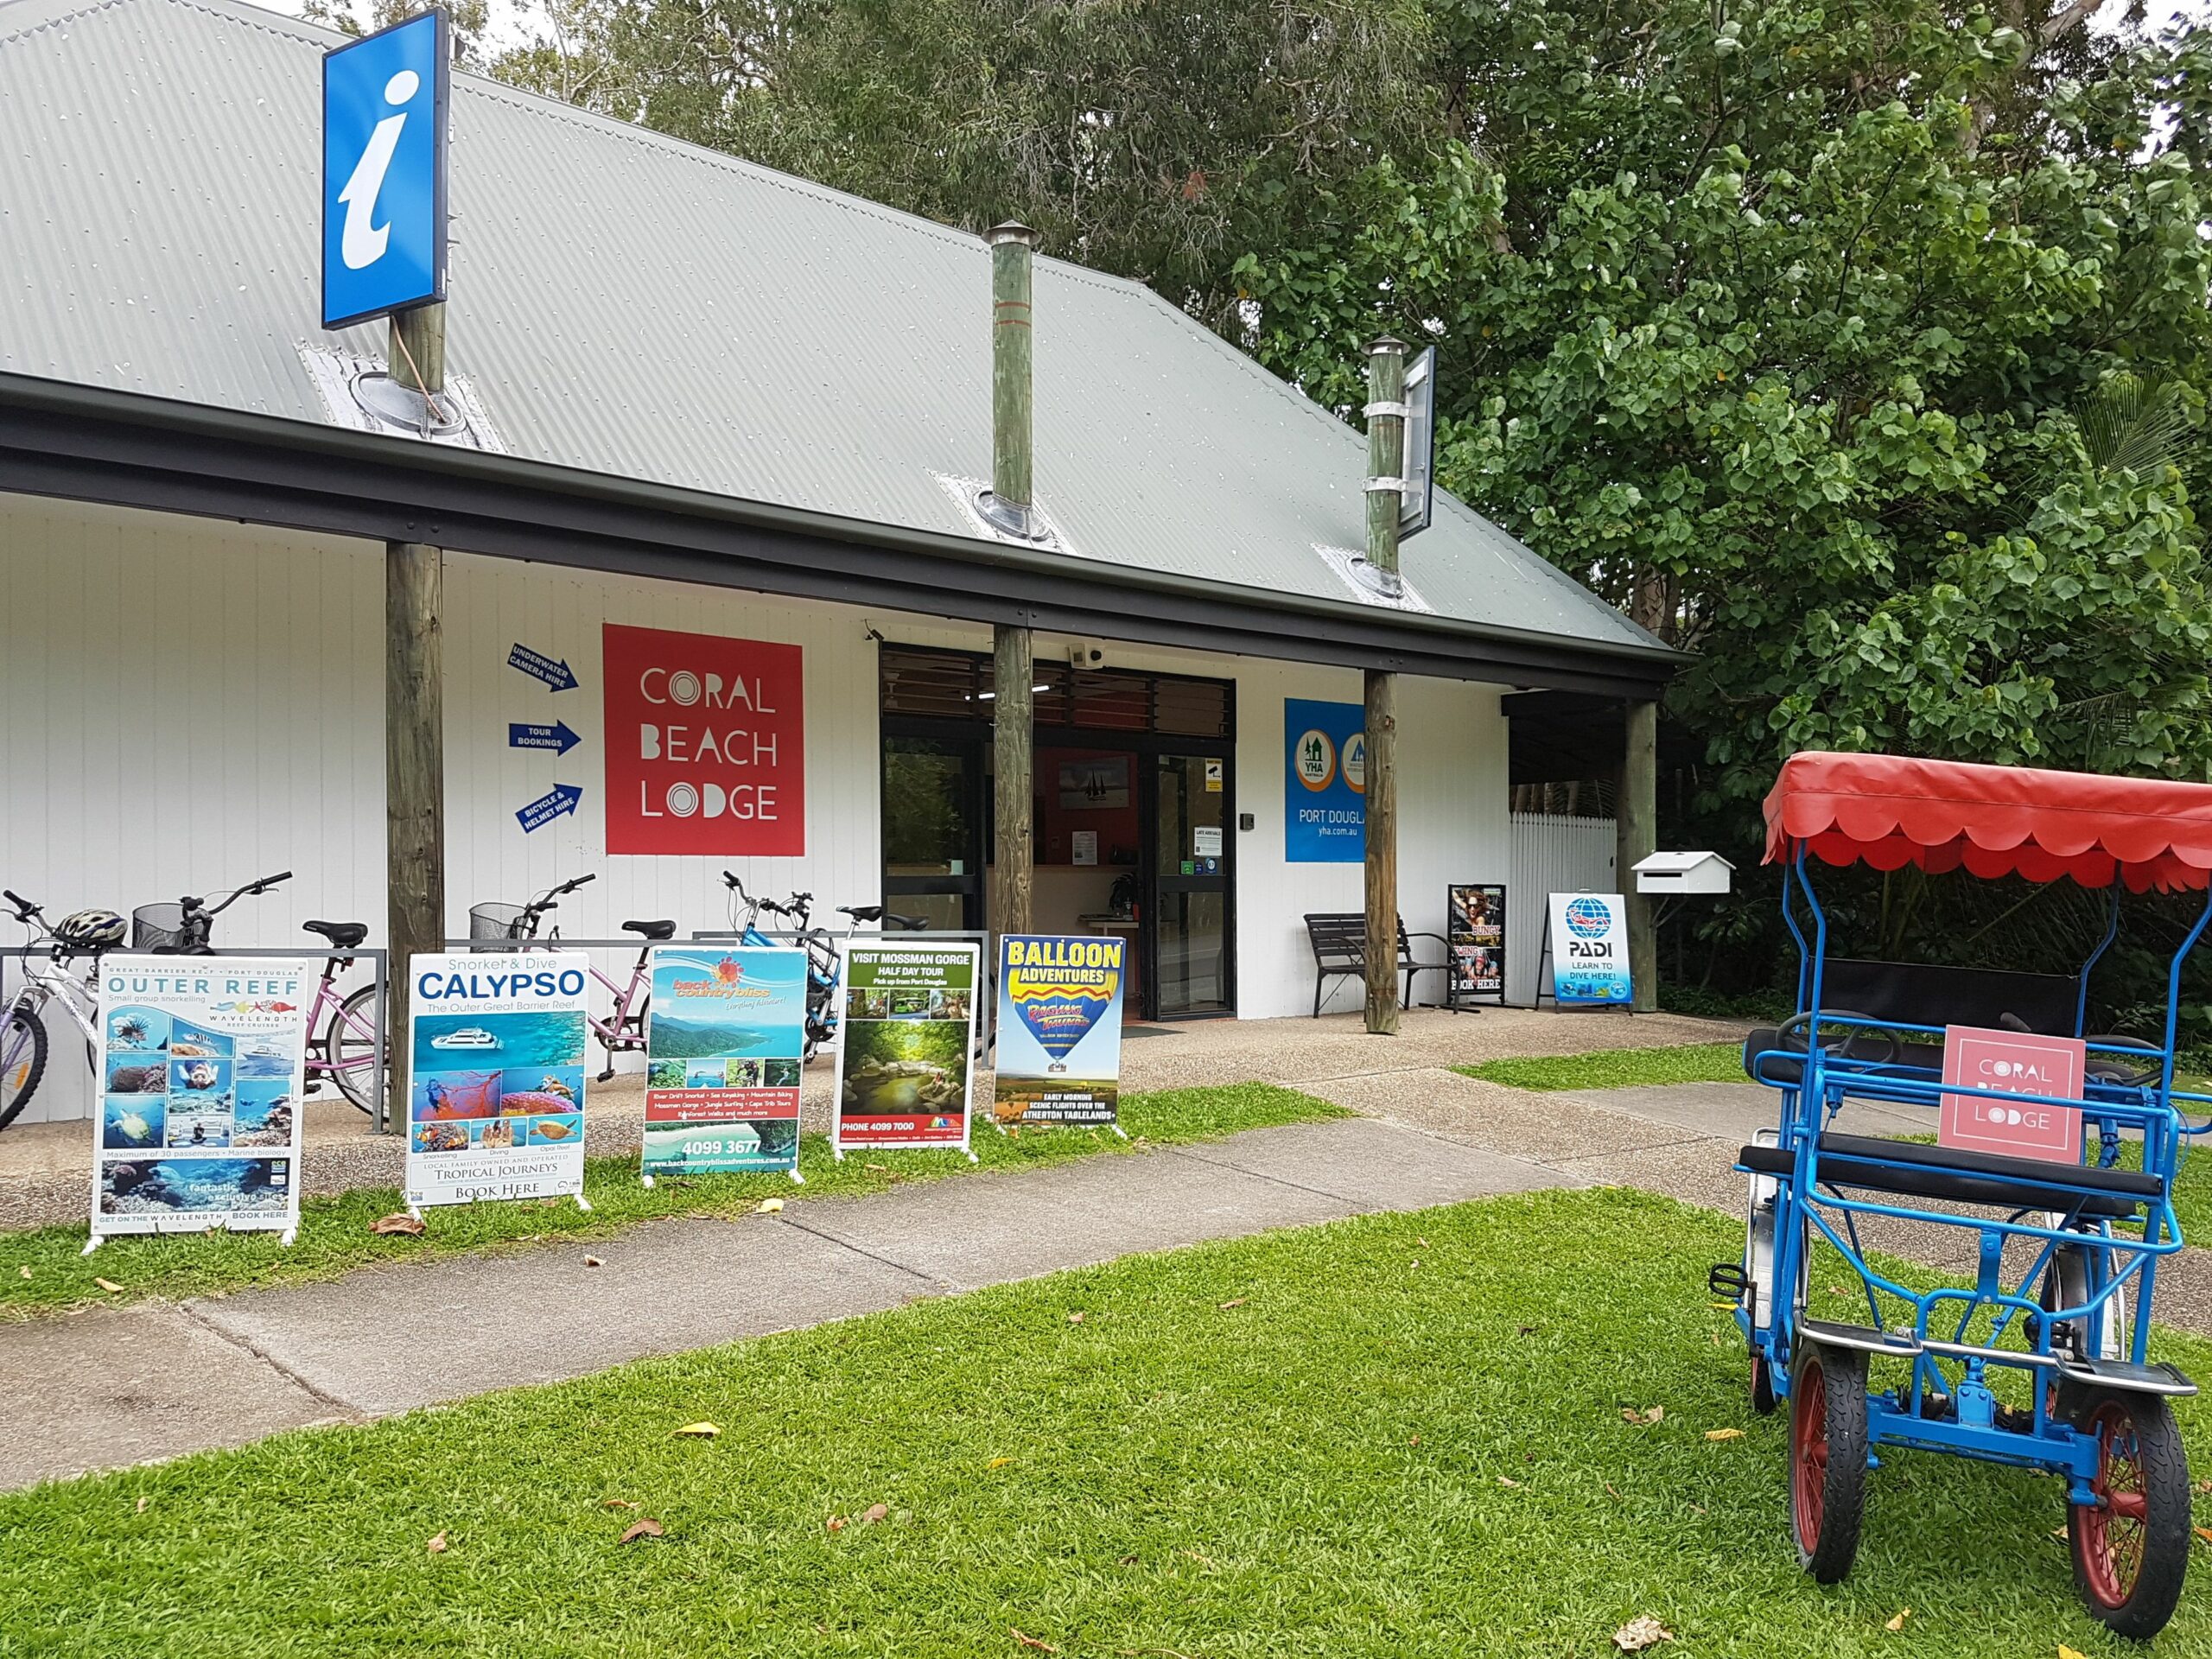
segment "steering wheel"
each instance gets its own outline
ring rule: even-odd
[[[1872,1017],[1847,1009],[1822,1009],[1818,1015],[1809,1012],[1795,1014],[1777,1029],[1777,1043],[1784,1047],[1792,1046],[1793,1035],[1797,1040],[1795,1046],[1802,1052],[1809,1041],[1809,1027],[1818,1019],[1838,1018],[1872,1020]],[[1903,1048],[1894,1032],[1880,1027],[1872,1030],[1855,1028],[1844,1039],[1840,1052],[1844,1058],[1866,1059],[1864,1056],[1853,1052],[1853,1046],[1863,1038],[1878,1038],[1886,1046],[1881,1057],[1870,1062],[1875,1065],[1891,1065],[1900,1058]]]
[[[2156,1056],[2158,1063],[2146,1069],[2131,1069],[2113,1055],[2090,1054],[2084,1067],[2088,1076],[2098,1080],[2128,1086],[2139,1086],[2157,1081],[2163,1075],[2164,1052],[2160,1046],[2139,1038],[2118,1033],[2088,1038],[2091,1043],[2124,1048]]]

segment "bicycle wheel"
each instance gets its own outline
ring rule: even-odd
[[[1821,1347],[1800,1341],[1791,1378],[1791,1491],[1794,1529],[1802,1566],[1819,1584],[1840,1582],[1851,1570],[1859,1541],[1868,1449],[1867,1356],[1858,1350]]]
[[[2081,1432],[2095,1437],[2099,1466],[2091,1484],[2098,1501],[2069,1509],[2069,1531],[2077,1588],[2091,1615],[2120,1636],[2146,1642],[2165,1626],[2177,1605],[2185,1577],[2191,1536],[2190,1491],[2185,1452],[2169,1402],[2161,1396],[2093,1388],[2086,1391],[2081,1408]]]
[[[35,1091],[44,1072],[48,1056],[48,1034],[37,1014],[19,1002],[10,1006],[0,1027],[0,1129],[15,1119]]]
[[[372,1081],[375,1060],[375,1036],[378,1018],[373,984],[355,989],[333,1013],[325,1037],[324,1050],[333,1069],[332,1075],[344,1097],[364,1113],[372,1111]],[[391,1116],[389,1075],[391,1056],[386,1052],[386,1116]]]

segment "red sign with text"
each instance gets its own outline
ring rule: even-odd
[[[607,851],[616,855],[797,855],[804,852],[804,775],[802,651],[794,645],[607,624],[604,627]]]
[[[2084,1087],[2086,1046],[2082,1039],[1956,1026],[1946,1027],[1943,1073],[1944,1084],[2036,1097],[2013,1103],[1973,1096],[1945,1094],[1941,1103],[1938,1141],[1946,1147],[2054,1161],[2079,1162],[2082,1141],[2082,1112],[2077,1108],[2049,1103],[2051,1097],[2080,1099]]]

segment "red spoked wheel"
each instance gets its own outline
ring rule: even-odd
[[[1866,1355],[1857,1351],[1801,1344],[1791,1382],[1791,1491],[1794,1531],[1802,1566],[1820,1583],[1833,1584],[1846,1577],[1853,1564],[1859,1538],[1867,1457]]]
[[[2092,1615],[2120,1635],[2145,1640],[2164,1627],[2177,1605],[2186,1572],[2190,1532],[2190,1492],[2185,1452],[2168,1402],[2163,1396],[2100,1389],[2082,1399],[2076,1421],[2080,1433],[2094,1437],[2097,1453],[2094,1503],[2069,1506],[2069,1529],[2077,1587]]]

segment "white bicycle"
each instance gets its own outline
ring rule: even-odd
[[[49,1037],[44,1015],[48,1007],[59,1007],[83,1035],[89,1072],[98,1079],[100,1045],[97,977],[99,952],[120,941],[120,918],[109,912],[81,912],[66,918],[59,930],[47,925],[40,906],[10,890],[0,893],[30,935],[22,961],[25,982],[0,1014],[0,1129],[16,1119],[38,1087],[48,1061]],[[70,925],[82,917],[100,917],[113,921],[117,937],[98,939],[77,936]]]

